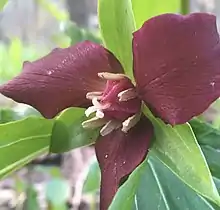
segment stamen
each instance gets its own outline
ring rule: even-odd
[[[104,118],[104,114],[101,110],[97,110],[96,113],[96,117],[101,119]]]
[[[97,107],[93,106],[89,107],[88,107],[85,112],[86,117],[88,117],[93,113],[97,111]]]
[[[92,99],[92,104],[96,107],[101,109],[102,105],[101,104],[96,97]]]
[[[83,128],[97,128],[106,124],[108,121],[104,119],[100,119],[100,118],[95,117],[93,118],[92,118],[83,122],[82,125]]]
[[[102,97],[103,92],[102,94],[102,92],[89,92],[86,94],[86,98],[90,100],[94,99],[92,98],[97,98],[99,101]]]
[[[134,88],[130,88],[128,89],[123,91],[118,94],[119,101],[127,101],[131,99],[133,99],[137,97],[137,93]]]
[[[100,131],[101,136],[105,136],[112,132],[114,130],[115,130],[121,126],[122,125],[118,122],[113,120],[108,121],[106,124],[104,125]]]
[[[98,73],[98,76],[103,79],[110,80],[120,80],[127,77],[125,74],[118,74],[106,72],[102,72]]]
[[[138,114],[136,114],[130,117],[122,123],[122,128],[121,130],[125,133],[126,133],[133,127],[137,124],[140,119],[141,115],[139,112]]]

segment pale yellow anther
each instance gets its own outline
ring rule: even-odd
[[[96,117],[101,119],[104,118],[104,114],[101,110],[97,110],[96,113]]]
[[[125,120],[122,124],[122,128],[121,130],[125,133],[126,133],[133,127],[137,124],[140,119],[141,115],[139,112],[138,114],[136,114],[132,116]]]
[[[119,74],[118,72],[118,74],[106,72],[102,72],[98,73],[98,76],[103,79],[110,80],[120,80],[127,77],[125,74]]]
[[[118,94],[119,101],[127,101],[133,99],[137,97],[137,93],[135,89],[134,88],[130,88],[128,89],[123,91]]]
[[[97,111],[97,107],[93,106],[92,106],[88,108],[87,108],[85,112],[86,117],[88,117],[93,113]]]
[[[101,136],[105,136],[112,132],[112,131],[117,129],[122,125],[118,122],[113,120],[108,121],[105,125],[104,125],[100,131]]]
[[[104,119],[96,118],[98,117],[94,117],[90,119],[83,122],[82,125],[83,128],[97,128],[102,126],[106,124],[108,121]]]
[[[103,93],[101,92],[89,92],[86,94],[86,98],[90,100],[94,99],[92,98],[97,98],[98,100],[101,99]]]

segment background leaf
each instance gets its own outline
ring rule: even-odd
[[[220,205],[220,198],[211,176],[209,169],[203,154],[199,146],[191,128],[188,124],[180,125],[172,127],[163,123],[160,119],[154,118],[152,114],[145,108],[144,110],[145,114],[149,117],[153,124],[155,130],[156,140],[153,145],[152,151],[153,151],[155,156],[164,164],[185,183],[197,192],[202,195],[219,205]]]
[[[205,156],[211,172],[215,177],[220,179],[220,150],[215,149],[207,145],[205,146],[201,146],[203,152]]]
[[[194,119],[190,121],[190,124],[193,130],[198,141],[201,145],[208,145],[214,148],[219,149],[220,149],[220,131],[217,129],[212,127],[212,125],[205,122],[201,121],[197,119]]]
[[[67,209],[66,203],[71,194],[71,192],[69,184],[64,179],[60,179],[56,178],[49,181],[46,187],[46,197],[49,203],[50,208],[48,209],[55,210],[63,210]]]
[[[37,197],[37,193],[33,186],[31,185],[29,185],[26,191],[26,198],[23,205],[23,209],[21,210],[40,210],[40,207],[38,203]]]
[[[147,209],[170,210],[174,209],[177,210],[187,209],[214,210],[219,210],[220,208],[216,206],[214,207],[206,200],[200,196],[198,194],[185,184],[162,163],[154,154],[150,152],[147,159],[132,173],[125,184],[120,188],[113,201],[110,207],[110,210],[118,209],[123,210],[132,209],[136,210],[143,209]]]
[[[149,0],[132,0],[132,4],[133,10],[134,15],[137,29],[138,29],[142,26],[145,21],[152,17],[165,13],[176,13],[180,11],[180,6],[181,0],[166,0],[166,2],[164,2],[160,0],[153,0],[155,1]]]
[[[100,187],[101,178],[101,174],[99,166],[96,158],[94,158],[91,162],[89,166],[89,169],[86,170],[88,170],[85,182],[84,181],[83,192],[86,193],[94,193],[98,191]]]
[[[56,118],[55,123],[53,129],[51,140],[51,144],[50,151],[54,153],[59,153],[68,151],[73,149],[76,148],[88,145],[94,143],[99,134],[99,129],[84,129],[82,126],[82,122],[86,120],[86,117],[84,113],[85,110],[81,108],[69,108],[64,111]]]
[[[135,29],[135,25],[134,21],[133,16],[131,1],[125,0],[99,0],[99,7],[98,11],[99,15],[99,22],[100,28],[105,46],[111,51],[113,52],[115,56],[119,59],[123,66],[127,74],[133,79],[132,66],[133,68],[132,45],[132,33]]]
[[[47,11],[49,11],[47,12],[51,14],[50,15],[54,16],[57,20],[62,21],[64,21],[68,19],[69,17],[68,18],[68,13],[63,10],[60,9],[55,3],[45,0],[37,0],[40,5]]]
[[[2,10],[5,5],[8,1],[9,0],[0,0],[0,10]]]
[[[194,119],[190,121],[190,123],[197,138],[199,143],[200,143],[201,147],[206,159],[215,182],[218,191],[220,191],[220,142],[220,133],[217,129],[212,127],[212,125],[204,122],[197,119]]]
[[[0,168],[0,178],[1,178],[21,167],[41,154],[47,151],[49,147],[50,143],[50,139],[53,125],[53,121],[35,117],[29,117],[29,118],[22,120],[4,124],[0,125]]]

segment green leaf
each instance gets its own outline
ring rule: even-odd
[[[0,123],[3,124],[1,123],[5,123],[9,122],[14,121],[18,118],[18,114],[13,110],[8,108],[3,108],[5,109],[0,109]]]
[[[119,60],[124,68],[125,72],[129,75],[131,79],[133,79],[132,66],[133,66],[132,45],[132,33],[135,29],[135,25],[134,21],[133,16],[131,1],[125,0],[99,0],[99,8],[98,10],[100,27],[104,43],[107,48],[114,53],[114,54]]]
[[[5,5],[8,1],[9,0],[0,0],[0,10],[2,10]]]
[[[160,161],[154,154],[150,152],[147,159],[133,172],[125,183],[119,190],[114,199],[110,207],[110,210],[118,209],[123,210],[131,209],[136,210],[148,209],[167,210],[193,209],[208,210],[214,210],[210,203],[199,195],[189,187],[180,180],[175,174],[171,172],[169,168]],[[220,208],[218,206],[215,210],[219,210]]]
[[[78,27],[75,23],[71,22],[69,23],[68,21],[67,25],[68,24],[65,33],[66,31],[66,33],[71,39],[71,45],[75,45],[75,44],[84,40],[83,32],[82,29]]]
[[[53,2],[52,2],[45,0],[38,0],[38,2],[42,7],[43,8],[54,17],[59,21],[64,21],[68,20],[69,17],[67,12],[63,10],[61,10],[61,9],[58,5]]]
[[[36,191],[32,185],[28,186],[28,187],[26,191],[26,198],[24,202],[23,209],[21,210],[40,210],[40,208],[37,198],[38,196]]]
[[[215,177],[213,177],[213,179],[219,192],[220,192],[220,179],[219,179]]]
[[[46,187],[46,199],[47,199],[52,210],[62,210],[66,209],[66,203],[69,198],[71,194],[71,192],[69,184],[65,180],[56,178],[49,181]]]
[[[195,120],[191,120],[190,123],[201,147],[203,152],[205,156],[210,169],[213,176],[220,178],[220,149],[220,131],[212,127],[213,126],[209,124],[204,122],[197,119],[193,119]]]
[[[152,17],[165,13],[176,13],[180,11],[180,5],[181,1],[179,0],[166,0],[166,3],[165,3],[160,0],[153,0],[155,1],[149,0],[131,0],[132,2],[133,11],[136,23],[137,30],[138,29],[142,26],[145,21]]]
[[[205,146],[201,146],[203,152],[205,156],[211,172],[213,176],[214,176],[220,179],[220,150],[215,149],[207,145],[203,145]]]
[[[62,112],[56,119],[53,129],[51,141],[51,146],[50,151],[54,153],[59,153],[68,151],[73,149],[76,148],[88,145],[93,144],[97,138],[99,134],[99,129],[85,129],[81,126],[82,122],[86,120],[86,118],[84,112],[85,110],[81,108],[69,108]]]
[[[173,173],[158,159],[152,155],[150,155],[148,161],[148,165],[146,173],[145,171],[145,176],[142,176],[140,181],[138,190],[136,196],[138,209],[147,209],[147,205],[149,209],[167,210],[168,209],[188,209],[213,210],[213,208],[209,202],[200,196],[194,191],[192,190],[185,184]],[[151,189],[151,194],[154,196],[145,197],[146,193],[147,193],[147,189]]]
[[[220,206],[220,198],[217,190],[212,179],[210,172],[203,154],[199,146],[191,128],[189,124],[180,125],[172,127],[164,123],[159,119],[154,118],[150,111],[145,108],[144,112],[150,119],[154,126],[156,140],[154,143],[152,150],[157,158],[161,160],[167,167],[171,169],[173,173],[177,175],[180,179],[197,192]]]
[[[31,107],[27,107],[29,108],[26,108],[21,111],[17,110],[13,108],[4,108],[0,109],[0,124],[5,123],[11,122],[14,121],[23,119],[29,116],[39,116],[39,117],[41,116],[40,113]]]
[[[21,167],[30,161],[48,150],[50,143],[51,134],[53,125],[53,121],[35,117],[29,117],[29,118],[22,120],[4,124],[0,124],[0,178],[1,178]]]
[[[17,38],[13,38],[15,39],[12,39],[8,50],[9,50],[9,54],[10,62],[13,64],[14,68],[19,69],[21,69],[22,65],[22,54],[23,48],[21,40]]]
[[[89,40],[93,42],[95,42],[101,44],[101,38],[95,32],[91,31],[81,28],[78,27],[75,23],[71,22],[67,22],[67,27],[66,25],[65,33],[70,37],[71,41],[71,45],[73,45],[77,43],[85,40]]]
[[[101,174],[99,166],[97,161],[95,157],[91,162],[88,169],[86,169],[87,171],[86,175],[87,173],[86,179],[84,183],[83,190],[84,193],[95,193],[99,190],[100,186],[101,178]]]
[[[131,174],[128,178],[128,180],[120,187],[113,200],[109,208],[109,210],[117,210],[115,209],[126,210],[135,209],[135,204],[134,206],[135,200],[135,196],[138,189],[141,177],[144,173],[145,170],[147,166],[146,163],[147,163],[147,159],[145,159],[145,161],[136,168]],[[147,196],[153,195],[150,193],[150,189],[146,195]]]
[[[219,149],[220,149],[220,131],[214,128],[209,124],[205,122],[201,121],[197,119],[195,119],[190,121],[190,125],[191,125],[196,137],[198,140],[199,144],[204,145],[208,145],[214,148]]]

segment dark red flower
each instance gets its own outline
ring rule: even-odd
[[[220,54],[219,35],[216,28],[216,19],[213,15],[197,13],[185,16],[172,14],[160,15],[145,22],[141,29],[134,33],[133,43],[134,73],[136,85],[132,84],[131,80],[126,76],[120,62],[108,50],[101,46],[87,41],[65,49],[56,49],[46,56],[34,62],[25,62],[22,73],[6,84],[0,87],[0,92],[16,101],[32,105],[46,117],[51,118],[64,109],[70,107],[87,107],[85,113],[87,117],[94,116],[83,123],[83,127],[101,127],[100,136],[95,145],[96,151],[102,174],[101,199],[101,209],[105,210],[109,206],[122,178],[130,174],[145,157],[153,134],[153,126],[146,117],[141,114],[141,104],[143,100],[155,115],[171,125],[182,124],[206,110],[210,104],[220,96]]]

